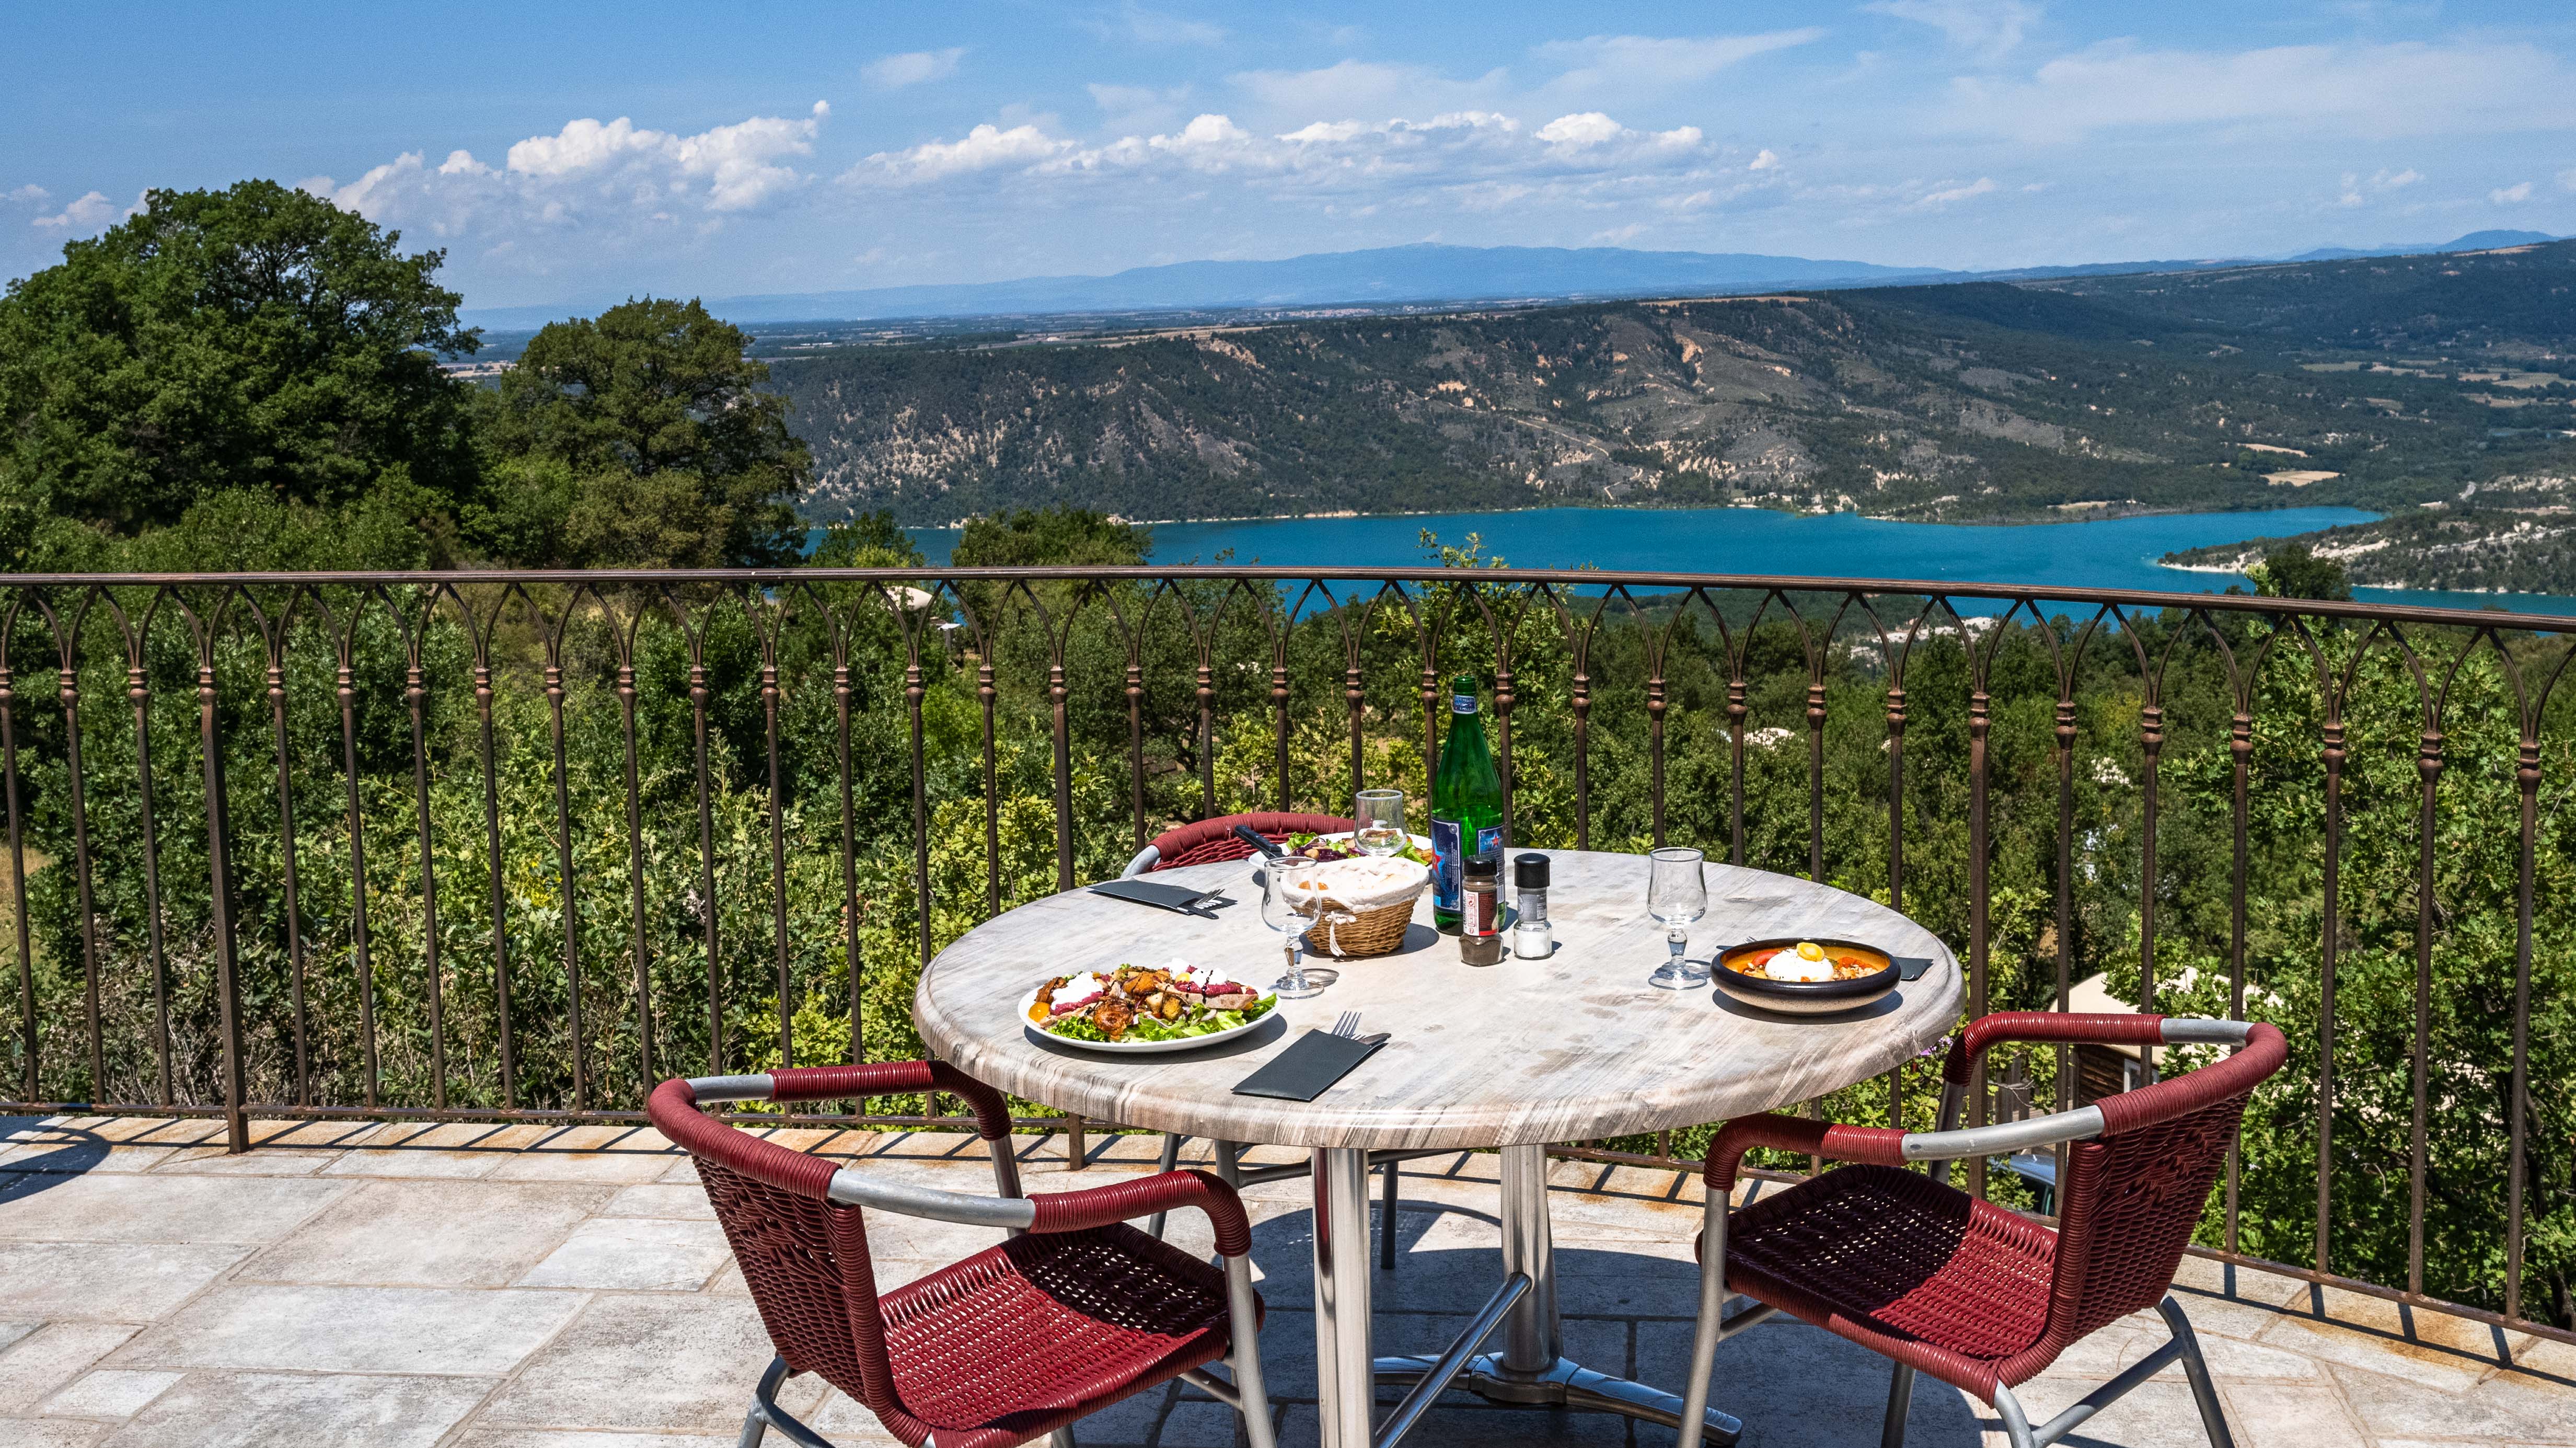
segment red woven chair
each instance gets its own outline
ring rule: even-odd
[[[1695,1448],[1720,1340],[1780,1310],[1889,1357],[1895,1363],[1881,1444],[1902,1445],[1914,1376],[1923,1371],[1994,1404],[2015,1448],[2052,1444],[2134,1387],[2180,1359],[2214,1448],[2233,1444],[2188,1318],[2167,1291],[2235,1135],[2250,1091],[2284,1064],[2287,1044],[2271,1025],[2154,1016],[2008,1013],[1974,1021],[1948,1057],[1940,1131],[1917,1134],[1763,1114],[1726,1123],[1707,1151],[1701,1306],[1678,1448]],[[2004,1040],[2117,1044],[2217,1043],[2244,1047],[2213,1065],[2068,1112],[1972,1129],[1956,1129],[1973,1066],[1985,1048]],[[2055,1418],[2034,1429],[2012,1391],[2090,1333],[2151,1305],[2164,1317],[2171,1340]],[[1947,1162],[2071,1142],[2055,1231],[1949,1187]],[[1745,1151],[1761,1145],[1853,1162],[1730,1213],[1726,1204]],[[1726,1318],[1730,1289],[1757,1304]],[[1936,1162],[1929,1177],[1903,1169],[1908,1162]]]
[[[1355,830],[1352,819],[1318,814],[1256,812],[1222,816],[1180,825],[1158,836],[1139,851],[1122,873],[1122,879],[1190,865],[1245,859],[1253,852],[1250,844],[1231,832],[1238,826],[1247,826],[1275,843],[1284,843],[1291,835],[1301,833],[1323,834]]]
[[[1353,819],[1317,814],[1255,812],[1223,816],[1181,825],[1163,833],[1140,850],[1123,872],[1122,879],[1185,866],[1246,859],[1254,848],[1232,831],[1246,825],[1274,843],[1285,843],[1291,835],[1348,832],[1357,828]],[[1383,1169],[1384,1192],[1380,1218],[1380,1266],[1392,1269],[1397,1262],[1397,1204],[1402,1160],[1453,1154],[1448,1152],[1372,1153],[1372,1164]],[[1298,1165],[1242,1171],[1233,1164],[1238,1145],[1215,1142],[1221,1170],[1231,1179],[1249,1183],[1308,1175],[1311,1167]],[[1159,1163],[1163,1171],[1175,1170],[1186,1134],[1165,1133]],[[1161,1237],[1165,1219],[1158,1213],[1146,1230]]]
[[[1253,1448],[1275,1448],[1256,1344],[1262,1303],[1251,1287],[1249,1222],[1235,1190],[1206,1172],[1176,1172],[1079,1191],[1023,1196],[1008,1141],[1010,1122],[1000,1094],[941,1063],[911,1061],[662,1082],[648,1104],[653,1125],[691,1154],[777,1353],[758,1383],[739,1443],[756,1448],[772,1426],[802,1448],[832,1446],[778,1406],[775,1392],[790,1375],[813,1372],[866,1406],[902,1443],[940,1448],[1004,1448],[1049,1436],[1069,1448],[1073,1421],[1179,1376],[1239,1410]],[[991,1154],[998,1196],[976,1196],[881,1181],[715,1122],[698,1108],[712,1101],[799,1101],[933,1090],[955,1094],[970,1104]],[[887,1294],[876,1291],[861,1207],[1009,1230],[1005,1242]],[[1129,1219],[1182,1207],[1203,1211],[1213,1224],[1222,1270],[1124,1225]],[[1222,1356],[1231,1360],[1232,1383],[1203,1370]]]

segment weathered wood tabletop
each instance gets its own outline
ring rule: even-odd
[[[1117,1123],[1242,1143],[1382,1149],[1480,1147],[1579,1140],[1702,1124],[1799,1102],[1884,1071],[1953,1031],[1964,995],[1958,962],[1934,935],[1886,907],[1833,888],[1767,872],[1708,864],[1709,912],[1690,929],[1692,960],[1748,939],[1829,935],[1935,961],[1930,971],[1869,1010],[1844,1017],[1790,1018],[1741,1007],[1706,986],[1671,992],[1646,983],[1666,954],[1663,928],[1646,915],[1644,856],[1551,850],[1554,956],[1476,968],[1461,963],[1456,939],[1432,931],[1427,891],[1405,945],[1389,957],[1335,962],[1341,979],[1316,998],[1280,1001],[1272,1024],[1214,1046],[1170,1055],[1105,1055],[1031,1033],[1016,1008],[1042,978],[1079,969],[1189,959],[1265,989],[1285,965],[1280,936],[1261,923],[1252,860],[1191,867],[1156,874],[1156,881],[1224,891],[1235,902],[1202,919],[1076,890],[1021,906],[974,929],[934,959],[915,994],[915,1020],[929,1048],[978,1079],[1027,1099]],[[1329,1027],[1342,1011],[1361,1012],[1361,1032],[1391,1031],[1390,1042],[1311,1104],[1233,1095],[1231,1088],[1309,1029]]]

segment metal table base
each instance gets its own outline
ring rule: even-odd
[[[1588,1369],[1564,1358],[1545,1191],[1547,1166],[1543,1145],[1524,1145],[1501,1149],[1502,1247],[1506,1291],[1517,1277],[1528,1282],[1502,1316],[1505,1344],[1501,1352],[1464,1357],[1455,1349],[1439,1356],[1374,1358],[1370,1352],[1370,1271],[1367,1154],[1358,1149],[1317,1149],[1314,1155],[1315,1316],[1321,1448],[1389,1448],[1419,1417],[1401,1409],[1379,1430],[1372,1422],[1377,1383],[1420,1386],[1449,1364],[1464,1361],[1451,1384],[1495,1401],[1611,1412],[1678,1427],[1683,1400],[1655,1388]],[[1725,1446],[1737,1442],[1742,1424],[1712,1408],[1704,1414],[1709,1440]],[[1491,1325],[1481,1316],[1467,1331],[1480,1337]]]

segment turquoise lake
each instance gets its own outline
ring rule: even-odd
[[[1402,567],[1426,562],[1419,535],[1427,529],[1451,545],[1478,534],[1485,552],[1524,567],[1855,577],[2190,592],[2222,590],[2241,577],[2164,568],[2154,561],[2168,551],[2305,532],[2375,516],[2349,508],[2311,507],[2268,511],[2163,515],[2028,525],[1957,525],[1878,521],[1850,513],[1806,516],[1743,508],[1671,509],[1572,508],[1392,517],[1348,517],[1154,525],[1151,556],[1156,564],[1260,563],[1288,566]],[[2358,597],[2383,602],[2576,614],[2576,597],[2362,589]],[[958,535],[954,529],[920,529],[911,533],[934,564],[945,563]]]

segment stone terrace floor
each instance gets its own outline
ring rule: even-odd
[[[663,1448],[731,1444],[769,1347],[686,1159],[649,1131],[590,1128],[262,1124],[254,1153],[225,1156],[211,1122],[0,1118],[0,1445],[452,1445],[456,1448]],[[2187,1260],[2182,1297],[2203,1339],[2240,1442],[2258,1448],[2447,1442],[2576,1445],[2576,1349],[2264,1275]],[[1678,1389],[1688,1355],[1698,1183],[1668,1173],[1567,1162],[1556,1166],[1551,1202],[1568,1352],[1587,1364]],[[1445,1341],[1498,1277],[1492,1156],[1459,1155],[1407,1168],[1399,1268],[1378,1274],[1378,1351],[1428,1351]],[[1722,1348],[1716,1402],[1747,1420],[1746,1444],[1875,1444],[1886,1365],[1816,1329],[1783,1320],[1755,1328]],[[1287,1445],[1315,1441],[1306,1184],[1297,1180],[1251,1190],[1268,1319],[1263,1347]],[[1671,1432],[1616,1417],[1497,1407],[1455,1392],[1407,1440],[1416,1444],[1668,1444]],[[869,1158],[873,1170],[967,1192],[989,1189],[988,1167],[971,1136],[779,1133],[800,1148]],[[1086,1421],[1081,1443],[1224,1448],[1235,1434],[1229,1410],[1176,1384]],[[2178,1366],[2090,1422],[2069,1443],[2144,1447],[2204,1442]],[[2057,1411],[2162,1338],[2147,1314],[2087,1339],[2024,1391],[2036,1417]],[[891,1286],[989,1244],[990,1233],[905,1219],[871,1219],[881,1282]],[[1032,1191],[1091,1185],[1150,1168],[1153,1137],[1094,1138],[1091,1167],[1066,1174],[1061,1138],[1020,1138]],[[1914,1399],[1910,1442],[1925,1448],[2004,1441],[1990,1411],[1925,1378]],[[840,1443],[892,1443],[865,1410],[810,1379],[797,1379],[782,1400]],[[1206,1250],[1204,1219],[1176,1215],[1175,1241]]]

